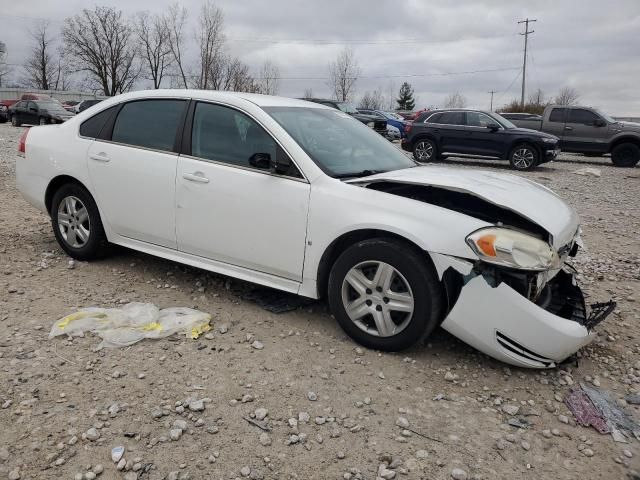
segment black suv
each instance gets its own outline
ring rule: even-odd
[[[373,129],[378,133],[386,137],[387,135],[387,124],[386,120],[380,119],[375,116],[359,113],[353,104],[346,102],[326,99],[310,98],[303,98],[300,100],[303,100],[321,104],[337,109],[352,116],[366,125]]]
[[[62,123],[72,117],[73,114],[65,110],[60,103],[52,99],[50,100],[22,100],[9,107],[8,113],[13,126],[19,127],[23,124],[40,125]]]
[[[509,160],[512,168],[519,170],[529,170],[542,163],[555,159],[559,151],[558,145],[559,139],[552,135],[532,130],[519,128],[498,114],[483,111],[462,109],[427,111],[416,118],[411,126],[407,126],[407,136],[401,143],[403,149],[412,152],[416,161],[423,163],[445,158],[449,156],[465,156],[477,158],[493,158]]]

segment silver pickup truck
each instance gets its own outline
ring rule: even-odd
[[[560,138],[560,148],[566,152],[580,153],[589,156],[599,156],[610,153],[614,165],[622,167],[634,167],[640,160],[640,123],[623,122],[617,121],[597,109],[578,106],[552,106],[545,107],[543,116],[524,114],[518,114],[502,113],[503,116],[519,127],[537,130],[552,134]]]

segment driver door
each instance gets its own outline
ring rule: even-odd
[[[268,154],[273,160],[278,155],[286,155],[280,146],[260,124],[244,113],[231,107],[205,102],[197,102],[191,113],[191,130],[183,144],[183,152],[178,161],[176,185],[176,228],[179,251],[300,282],[302,280],[310,186],[293,164],[288,174],[278,175],[250,163],[250,159],[255,153]]]

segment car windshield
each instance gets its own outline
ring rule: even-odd
[[[38,106],[42,109],[53,112],[58,111],[66,111],[62,105],[56,102],[36,102]]]
[[[337,103],[337,107],[343,112],[350,114],[356,114],[359,112],[358,111],[353,104],[347,102],[343,102],[341,103]]]
[[[264,110],[276,120],[295,140],[321,169],[331,176],[341,178],[365,176],[376,173],[413,167],[415,163],[387,140],[359,121],[340,111],[317,108],[285,107],[265,107]]]
[[[487,114],[493,118],[501,125],[505,128],[507,129],[518,128],[517,126],[507,119],[499,114],[492,112],[487,112]]]
[[[607,122],[612,123],[616,123],[617,121],[607,114],[598,109],[595,109],[595,112],[605,119]]]

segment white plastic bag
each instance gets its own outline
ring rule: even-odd
[[[168,308],[160,310],[154,304],[134,302],[125,305],[121,308],[102,308],[90,307],[66,316],[55,322],[51,330],[49,338],[65,334],[73,336],[80,335],[87,331],[95,333],[103,339],[98,348],[128,346],[146,338],[156,339],[166,337],[176,333],[183,333],[194,340],[201,334],[211,329],[210,325],[211,315],[197,310],[183,307]]]

